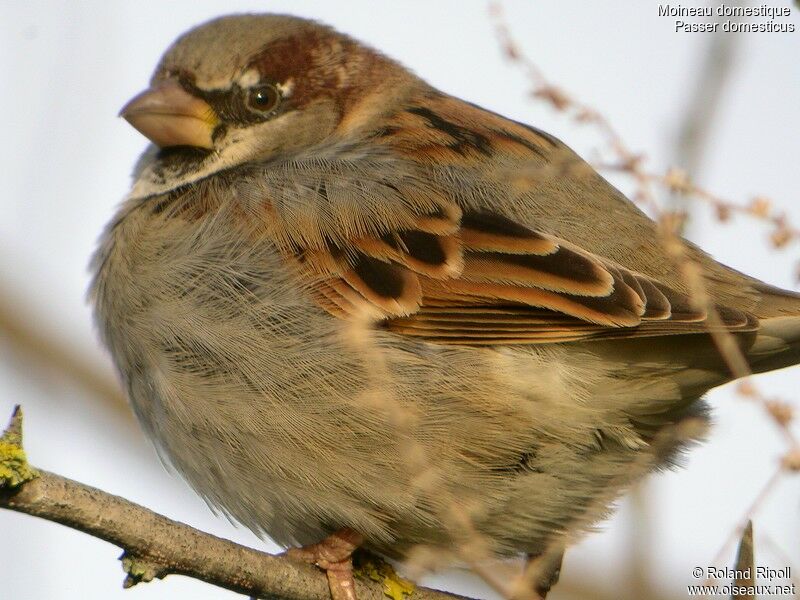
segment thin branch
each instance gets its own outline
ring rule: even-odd
[[[701,201],[713,209],[720,222],[726,222],[735,213],[763,221],[773,227],[769,240],[773,248],[784,248],[791,242],[800,240],[800,228],[793,226],[785,213],[775,210],[771,199],[761,196],[756,196],[746,203],[738,203],[718,196],[695,184],[684,170],[673,168],[663,174],[652,172],[645,168],[645,156],[632,150],[606,116],[589,104],[582,102],[548,80],[541,69],[522,51],[511,33],[505,18],[502,3],[498,0],[490,2],[490,14],[494,21],[497,38],[505,57],[520,68],[529,79],[531,86],[531,96],[548,104],[557,111],[567,114],[577,123],[594,127],[603,140],[604,154],[613,157],[613,162],[597,161],[593,162],[594,167],[600,170],[621,172],[632,178],[638,188],[632,199],[650,210],[656,220],[681,214],[663,210],[655,197],[654,188],[661,187],[674,194],[680,194],[689,199]]]
[[[531,95],[550,104],[555,110],[571,115],[576,122],[594,126],[604,141],[604,156],[613,156],[613,162],[595,163],[595,168],[620,172],[632,178],[637,188],[633,199],[650,210],[657,224],[662,245],[689,289],[692,306],[707,313],[708,332],[734,379],[747,378],[752,374],[749,363],[733,336],[726,328],[709,293],[701,266],[692,260],[680,235],[686,216],[684,211],[664,210],[657,201],[654,190],[660,188],[682,198],[700,201],[711,207],[720,223],[726,222],[734,215],[745,215],[765,222],[773,227],[769,240],[772,247],[778,249],[800,239],[800,229],[790,223],[786,214],[776,211],[768,198],[758,196],[745,203],[731,202],[695,184],[685,170],[673,168],[663,174],[646,170],[643,156],[631,150],[609,120],[593,107],[573,97],[564,90],[552,84],[537,65],[523,53],[511,34],[500,0],[495,0],[489,5],[499,43],[507,59],[516,64],[527,76],[531,85]],[[736,388],[741,395],[761,405],[781,432],[788,447],[780,465],[746,513],[745,521],[749,520],[773,489],[782,475],[787,472],[800,472],[800,442],[791,427],[794,422],[792,406],[784,400],[768,397],[758,390],[750,379],[744,379]],[[723,546],[714,562],[718,563],[735,541],[740,527]],[[706,64],[706,71],[710,68],[726,71],[729,65]],[[722,84],[721,80],[716,82],[713,96],[717,97]],[[709,102],[710,98],[696,98],[695,102]],[[724,47],[715,49],[716,54],[724,53]],[[689,142],[690,132],[683,137]],[[710,56],[710,62],[718,59]]]
[[[304,563],[294,561],[285,556],[270,555],[203,532],[155,513],[125,499],[46,471],[30,472],[19,485],[10,485],[21,467],[29,468],[22,453],[19,414],[17,410],[7,435],[0,439],[0,507],[32,515],[65,525],[116,545],[124,549],[121,559],[126,572],[125,587],[171,574],[186,575],[232,591],[256,597],[286,600],[329,600],[330,595],[326,576],[322,571]],[[356,588],[358,600],[379,600],[385,597],[381,582],[357,579]],[[468,600],[461,596],[424,588],[415,588],[414,600]]]
[[[748,521],[740,540],[734,570],[736,574],[734,583],[739,588],[746,588],[746,591],[742,593],[736,593],[731,597],[735,600],[755,600],[755,595],[749,591],[755,587],[756,580],[755,575],[756,571],[754,558],[753,535],[753,530],[752,521]]]
[[[576,121],[594,126],[605,140],[607,153],[617,158],[615,164],[596,164],[596,168],[616,170],[629,176],[636,182],[637,191],[633,198],[650,209],[658,225],[658,233],[665,251],[672,260],[690,291],[691,305],[707,314],[708,332],[734,379],[748,377],[751,373],[748,361],[732,335],[725,327],[708,290],[702,268],[688,255],[686,243],[678,236],[686,215],[663,210],[656,200],[654,189],[659,186],[671,192],[705,202],[714,209],[720,222],[726,221],[734,214],[744,214],[770,223],[774,228],[769,239],[773,248],[782,248],[792,241],[800,238],[800,230],[789,223],[786,215],[775,211],[770,200],[757,196],[748,204],[737,204],[726,200],[694,184],[684,170],[674,168],[663,174],[652,173],[645,169],[642,155],[633,152],[607,118],[594,108],[575,99],[565,91],[549,82],[536,64],[522,52],[514,39],[504,18],[502,4],[495,0],[490,7],[500,45],[506,57],[526,73],[532,86],[531,95],[549,103],[554,109],[571,114]],[[800,442],[791,429],[792,419],[790,405],[784,401],[769,399],[758,391],[749,379],[736,388],[746,397],[760,404],[780,429],[789,447],[783,461],[789,470],[800,470]]]

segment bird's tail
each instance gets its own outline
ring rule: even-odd
[[[800,316],[770,317],[761,321],[758,334],[753,344],[747,351],[747,356],[753,372],[757,373],[779,369],[800,363]]]
[[[756,311],[760,320],[760,325],[756,339],[746,352],[752,370],[757,373],[779,369],[800,363],[800,294],[772,286],[759,282],[757,288],[762,295],[762,299]]]

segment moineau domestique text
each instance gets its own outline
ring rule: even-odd
[[[660,4],[658,8],[658,16],[683,17],[719,16],[738,17],[767,17],[771,18],[780,17],[789,17],[792,9],[788,6],[771,6],[764,4],[757,6],[730,6],[725,4],[721,4],[715,8],[711,6],[693,7],[685,7],[679,4],[674,6],[669,4],[663,5]]]

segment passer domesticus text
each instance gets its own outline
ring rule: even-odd
[[[128,103],[121,115],[153,142],[137,165],[132,192],[109,226],[95,256],[92,294],[98,323],[138,418],[164,455],[209,502],[249,528],[286,545],[311,545],[335,533],[348,549],[332,562],[348,565],[348,552],[358,544],[396,558],[421,545],[455,557],[477,536],[492,553],[541,555],[595,522],[627,486],[671,458],[678,447],[699,435],[707,415],[700,395],[732,378],[708,334],[707,314],[690,301],[687,285],[661,244],[654,223],[560,141],[539,130],[441,93],[390,59],[321,24],[285,15],[236,15],[213,20],[181,36],[163,56],[148,90]],[[730,269],[689,244],[687,254],[702,267],[710,295],[755,372],[778,368],[800,361],[800,299]]]

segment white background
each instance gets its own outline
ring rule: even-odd
[[[115,114],[124,102],[144,87],[161,53],[180,32],[213,16],[236,11],[289,12],[322,20],[388,53],[443,90],[554,133],[588,157],[598,138],[528,97],[525,77],[501,57],[484,0],[328,0],[75,2],[0,2],[0,136],[0,289],[23,300],[19,319],[31,319],[110,371],[109,362],[96,341],[85,296],[88,258],[100,231],[129,185],[129,171],[146,141]],[[642,493],[650,515],[638,526],[625,502],[616,517],[566,555],[562,585],[550,597],[565,599],[572,584],[588,581],[614,597],[625,597],[633,570],[664,597],[683,597],[694,566],[707,566],[774,469],[784,446],[761,410],[736,397],[730,385],[711,394],[717,424],[709,443],[691,452],[686,469],[652,478]],[[517,1],[505,2],[512,31],[525,51],[551,79],[606,114],[632,148],[646,152],[655,168],[666,167],[675,132],[711,34],[674,33],[674,18],[658,17],[657,2],[636,0]],[[215,517],[177,477],[168,475],[125,411],[114,411],[65,380],[31,366],[0,334],[0,422],[17,402],[26,409],[26,447],[34,464],[123,496],[210,532],[267,549],[251,534]],[[799,223],[797,160],[800,155],[800,33],[739,33],[737,62],[711,131],[710,147],[699,182],[724,197],[744,201],[759,193],[770,197]],[[79,533],[23,515],[0,511],[0,598],[20,600],[57,599],[234,598],[234,594],[177,576],[122,592],[117,548]],[[766,228],[745,218],[720,228],[700,210],[692,237],[726,263],[776,284],[791,288],[800,249],[796,243],[778,254],[765,245]],[[780,483],[755,516],[757,564],[800,569],[800,482],[796,476]],[[758,384],[771,393],[794,399],[799,370],[759,377]],[[483,584],[452,572],[434,582],[469,595],[490,597]],[[631,545],[631,528],[638,527],[644,547]],[[800,31],[797,6],[789,20]],[[627,181],[613,180],[629,191]]]

